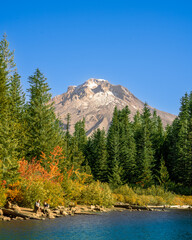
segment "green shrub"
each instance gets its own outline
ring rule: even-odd
[[[115,194],[114,192],[113,197],[116,202],[126,202],[124,196],[121,194]]]
[[[99,205],[109,207],[114,203],[114,200],[111,189],[109,188],[108,184],[104,183],[100,183],[99,181],[95,182],[94,182],[88,185],[87,186],[87,187],[83,189],[81,197],[81,203],[87,204],[91,205],[91,204],[95,205]]]
[[[46,194],[46,192],[44,188],[44,184],[43,181],[38,180],[34,181],[23,180],[21,183],[21,188],[23,196],[23,201],[19,204],[25,207],[34,207],[34,203],[38,200],[41,200],[42,203]]]
[[[82,192],[85,187],[86,189],[86,185],[84,185],[78,182],[79,181],[74,181],[70,179],[67,179],[69,180],[65,180],[62,184],[63,190],[64,192],[65,202],[68,206],[68,203],[72,201],[74,202],[78,202],[80,201]]]
[[[55,207],[64,203],[63,194],[63,190],[60,184],[58,183],[53,182],[49,181],[44,181],[40,180],[32,181],[25,180],[21,182],[21,188],[23,196],[23,199],[21,203],[20,201],[20,205],[27,207],[34,207],[34,203],[39,199],[42,201],[40,202],[47,201],[50,205],[51,207]]]
[[[3,207],[5,205],[7,197],[6,192],[7,194],[7,190],[4,186],[0,185],[0,207]]]
[[[127,184],[122,186],[121,186],[115,189],[114,192],[115,193],[117,194],[128,195],[130,196],[135,194],[135,193],[131,187],[130,188]]]
[[[123,202],[131,204],[136,204],[137,202],[137,195],[133,190],[133,189],[126,184],[126,185],[121,186],[115,189],[114,191],[115,195],[118,195],[116,196],[120,195],[122,200],[124,199],[124,201]],[[117,200],[118,201],[121,199]]]
[[[140,187],[136,187],[133,189],[127,185],[124,185],[119,187],[114,190],[114,197],[116,201],[120,201],[131,204],[144,205],[159,205],[170,204],[172,203],[175,196],[173,193],[166,191],[163,187],[159,186],[154,186],[154,185],[146,189]]]
[[[154,185],[149,188],[145,189],[141,188],[134,188],[134,190],[138,195],[142,195],[153,196],[154,198],[151,197],[150,204],[158,205],[167,204],[171,204],[171,203],[175,196],[176,195],[170,192],[165,190],[163,187],[159,186],[154,186]]]
[[[46,195],[44,197],[44,201],[47,201],[50,205],[52,207],[56,207],[60,205],[64,205],[64,194],[63,189],[60,183],[58,183],[54,182],[54,183],[50,181],[45,181],[44,184],[44,190],[46,191]]]

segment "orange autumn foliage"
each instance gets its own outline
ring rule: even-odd
[[[58,146],[57,145],[51,153],[50,151],[50,155],[47,157],[45,153],[41,152],[40,158],[41,156],[40,162],[43,164],[47,166],[51,163],[56,162],[59,164],[59,163],[63,162],[63,161],[65,158],[63,154],[63,150],[62,147]]]
[[[61,183],[63,181],[63,177],[58,166],[59,164],[60,159],[61,159],[65,158],[61,155],[62,148],[58,147],[56,147],[53,151],[49,157],[48,166],[49,166],[47,170],[41,165],[42,160],[47,160],[47,159],[46,155],[42,152],[41,159],[40,161],[36,161],[36,158],[33,158],[31,162],[29,162],[24,159],[20,160],[19,163],[19,172],[21,177],[28,180],[38,180],[40,179],[44,181],[50,181],[57,182]]]
[[[58,161],[56,162],[64,161],[62,160],[66,158],[63,156],[63,149],[61,147],[57,146],[56,146],[53,151],[54,152],[50,152],[51,156],[50,154],[49,158],[51,162],[55,162]]]
[[[7,199],[12,202],[21,202],[23,199],[21,188],[21,184],[18,180],[17,182],[8,185],[7,195]]]
[[[19,181],[20,185],[14,186],[10,186],[9,197],[11,201],[16,201],[19,205],[24,206],[33,207],[35,200],[39,199],[42,201],[46,200],[52,206],[64,205],[64,193],[62,188],[63,176],[59,167],[60,161],[64,159],[63,152],[62,148],[57,147],[49,154],[51,155],[47,157],[42,151],[41,158],[38,162],[36,158],[33,158],[29,163],[27,160],[23,159],[19,161],[19,169],[20,177]],[[20,197],[20,199],[17,198]]]

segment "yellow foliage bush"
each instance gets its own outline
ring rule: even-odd
[[[125,199],[123,195],[121,194],[114,194],[113,192],[113,197],[116,202],[125,202]]]
[[[7,189],[2,185],[0,185],[0,207],[3,207],[5,205],[7,197],[7,193],[6,195],[7,192]]]
[[[21,182],[19,181],[16,182],[8,185],[7,195],[7,199],[12,202],[14,203],[18,203],[23,201],[23,194],[21,190]]]
[[[175,196],[172,201],[172,204],[175,205],[184,205],[184,203],[185,205],[184,200],[182,196]]]
[[[39,199],[41,200],[41,202],[45,201],[45,200],[49,203],[51,207],[55,207],[59,205],[63,205],[64,201],[63,196],[63,190],[60,184],[58,183],[53,182],[49,181],[43,181],[39,179],[34,181],[23,180],[21,183],[21,190],[23,194],[23,198],[21,202],[20,201],[20,205],[33,208],[35,202]]]
[[[184,205],[188,205],[192,206],[192,196],[184,196],[176,195],[172,201],[172,204],[177,205],[182,205],[180,206]]]
[[[82,192],[85,187],[86,189],[86,186],[77,181],[74,181],[70,179],[65,180],[62,184],[63,190],[64,190],[65,202],[67,204],[72,201],[73,201],[77,202],[80,201]]]
[[[21,188],[23,195],[23,201],[21,201],[20,205],[27,207],[34,207],[34,203],[38,200],[41,200],[41,202],[43,201],[46,194],[46,192],[44,188],[44,182],[39,180],[34,181],[24,180],[21,183]]]
[[[60,205],[64,205],[64,194],[63,189],[60,183],[54,183],[50,181],[45,181],[44,184],[44,188],[46,192],[46,193],[43,200],[48,202],[51,207],[56,207]]]
[[[138,196],[137,194],[136,204],[139,205],[145,206],[149,204],[150,204],[150,200],[151,200],[150,196],[144,195],[140,195]]]
[[[183,201],[185,205],[189,205],[192,206],[192,196],[183,196]]]
[[[137,195],[135,194],[133,194],[129,196],[127,194],[125,197],[125,202],[131,204],[136,204],[137,202]]]
[[[112,205],[114,202],[114,200],[111,189],[109,188],[108,184],[104,183],[100,183],[99,181],[89,184],[85,189],[83,189],[81,197],[81,203],[87,204],[92,205],[90,204],[97,205],[95,204],[100,205],[108,207]]]
[[[135,193],[131,187],[130,188],[127,184],[122,186],[121,186],[115,189],[114,192],[115,193],[121,194],[124,195],[130,195],[128,196],[132,195],[136,194]]]
[[[173,202],[179,201],[181,204],[181,199],[176,198],[175,199],[176,195],[172,193],[165,190],[160,186],[150,186],[152,187],[146,189],[139,187],[133,189],[127,185],[123,185],[115,189],[114,192],[115,200],[131,204],[144,205],[157,205],[172,204],[176,204]],[[187,201],[190,203],[190,200]],[[183,202],[185,202],[184,199]]]

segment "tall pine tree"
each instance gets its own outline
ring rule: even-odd
[[[121,184],[122,184],[122,168],[120,163],[119,152],[120,145],[119,126],[119,112],[117,109],[117,107],[115,107],[112,120],[111,125],[108,131],[107,140],[108,161],[108,177],[109,181],[113,186],[117,186]]]
[[[143,186],[147,187],[153,184],[153,174],[152,169],[154,165],[154,152],[152,147],[151,136],[151,114],[149,109],[146,104],[145,104],[142,115],[140,117],[138,112],[137,114],[134,121],[135,137],[137,153],[137,158],[136,156],[137,162],[137,172],[139,180],[139,181]]]
[[[97,129],[89,139],[87,144],[85,153],[86,157],[91,168],[91,171],[93,175],[95,180],[99,180],[102,182],[107,182],[107,147],[106,142],[105,131],[103,130]]]
[[[27,155],[28,159],[35,157],[39,159],[42,152],[46,154],[53,150],[55,146],[60,145],[62,140],[60,127],[55,115],[53,105],[48,102],[51,100],[51,94],[49,93],[50,89],[46,80],[47,80],[38,68],[33,75],[29,77],[29,81],[30,87],[28,90],[30,99],[28,104],[27,109],[26,120],[28,124],[28,138],[27,145],[28,151]]]
[[[120,111],[119,122],[119,137],[120,135],[119,142],[119,146],[120,144],[119,151],[119,155],[120,163],[122,167],[123,171],[122,181],[125,183],[135,183],[136,179],[136,149],[135,140],[133,134],[132,124],[130,122],[129,118],[130,110],[126,107]]]
[[[3,179],[9,183],[14,182],[17,176],[18,161],[17,160],[18,154],[17,150],[18,144],[18,139],[15,133],[16,128],[16,124],[12,116],[12,101],[11,96],[9,91],[10,89],[10,82],[13,77],[13,72],[15,71],[14,54],[9,49],[9,44],[6,38],[6,35],[4,35],[0,43],[0,159],[2,162],[1,167],[2,165],[2,175]]]
[[[152,170],[153,171],[153,175],[159,178],[159,174],[161,166],[161,161],[163,154],[163,146],[165,138],[164,130],[163,127],[161,119],[159,116],[157,116],[156,110],[155,110],[151,119],[151,128],[150,133],[151,131],[151,137],[152,147],[154,151],[154,166]]]
[[[27,142],[27,124],[25,121],[25,95],[22,89],[21,84],[20,78],[19,74],[15,71],[10,81],[9,93],[10,97],[10,108],[12,121],[13,121],[15,126],[14,129],[15,135],[18,140],[17,150],[18,154],[18,158],[21,158],[25,156],[26,152],[25,145],[26,140]]]

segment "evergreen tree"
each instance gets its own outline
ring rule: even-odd
[[[69,160],[70,149],[70,145],[72,136],[71,136],[69,131],[70,127],[70,125],[71,117],[69,113],[67,115],[66,121],[67,120],[66,130],[65,139],[65,144],[66,142],[65,147],[66,158]]]
[[[191,186],[192,181],[191,176],[192,176],[191,171],[191,162],[192,164],[190,153],[191,148],[190,133],[190,124],[191,120],[190,115],[191,110],[190,109],[190,103],[188,94],[186,93],[184,97],[182,97],[181,102],[180,112],[179,115],[179,130],[177,138],[177,146],[176,144],[177,150],[177,158],[174,172],[177,177],[176,180],[179,182],[183,183],[188,186]]]
[[[61,129],[59,125],[59,121],[57,121],[52,104],[48,103],[51,99],[51,95],[49,92],[50,89],[47,84],[46,79],[39,69],[37,69],[34,74],[34,75],[29,77],[29,81],[30,87],[28,91],[30,95],[30,99],[27,108],[27,113],[26,118],[28,125],[28,140],[27,145],[28,149],[28,153],[27,155],[28,159],[35,157],[39,158],[42,152],[46,154],[53,150],[55,146],[60,145],[62,140]]]
[[[16,137],[15,132],[16,124],[12,118],[11,107],[11,98],[9,92],[9,87],[10,81],[13,75],[13,72],[15,68],[14,57],[13,53],[9,49],[9,44],[6,38],[5,34],[0,43],[0,159],[2,162],[1,167],[2,165],[2,173],[3,179],[9,183],[14,182],[17,177],[17,171],[18,165],[17,158],[18,154],[17,150],[18,142],[17,135]]]
[[[169,181],[169,174],[167,170],[167,167],[165,166],[165,162],[162,156],[161,161],[161,162],[159,174],[159,180],[160,184],[164,186],[165,188],[166,186]]]
[[[85,127],[85,120],[83,117],[83,120],[78,121],[75,125],[74,138],[74,142],[76,146],[77,144],[77,152],[80,152],[77,154],[77,158],[76,158],[80,165],[82,170],[87,171],[85,172],[90,173],[91,171],[90,167],[89,167],[87,159],[85,157],[85,150],[87,142],[87,139]]]
[[[189,97],[189,120],[188,137],[189,144],[188,147],[188,155],[187,172],[187,178],[188,186],[192,186],[192,92],[191,90]]]
[[[142,136],[142,121],[141,114],[137,111],[134,117],[133,126],[133,130],[134,136],[136,147],[136,163],[135,180],[136,182],[140,182],[140,177],[142,169],[141,164],[141,159],[143,143]]]
[[[135,160],[136,156],[136,148],[135,141],[134,139],[132,126],[129,120],[129,117],[130,111],[127,106],[120,112],[119,122],[120,120],[119,133],[120,138],[119,141],[119,146],[120,144],[119,151],[119,157],[121,165],[123,170],[123,174],[122,179],[123,177],[123,182],[128,183],[135,183],[136,179],[136,164]]]
[[[150,133],[151,131],[151,137],[152,147],[154,151],[154,166],[152,170],[153,171],[153,175],[157,175],[157,177],[161,166],[161,161],[163,149],[164,140],[164,131],[161,119],[156,113],[156,109],[153,113],[153,115],[151,121],[151,128]]]
[[[10,81],[9,93],[10,97],[10,108],[12,121],[13,121],[15,126],[14,129],[15,135],[18,140],[18,144],[17,148],[18,158],[21,158],[25,156],[26,152],[25,146],[25,142],[27,141],[26,137],[27,133],[27,125],[24,119],[25,111],[25,95],[21,87],[20,77],[18,73],[16,72],[15,71]]]
[[[90,171],[91,171],[87,161],[85,158],[84,153],[79,149],[78,144],[77,138],[73,136],[71,139],[70,144],[69,155],[68,162],[70,169],[72,166],[74,170],[78,170],[76,169],[80,170],[78,171],[90,173]]]
[[[71,117],[69,113],[67,115],[66,121],[67,119],[66,130],[66,136],[69,137],[70,137],[70,131],[69,133],[70,128],[70,125]]]
[[[81,120],[76,123],[75,126],[74,136],[76,139],[78,145],[78,149],[82,152],[84,152],[85,144],[86,146],[87,138],[85,128],[85,120],[84,118],[81,122]]]
[[[106,182],[108,180],[107,177],[107,149],[106,142],[105,131],[103,130],[97,129],[89,139],[87,145],[85,153],[86,153],[86,157],[91,168],[91,171],[93,175],[95,180],[98,180],[102,182]]]
[[[166,151],[165,152],[165,156],[167,157],[166,164],[167,165],[171,180],[177,183],[180,183],[186,186],[190,187],[192,182],[192,159],[191,154],[192,150],[191,131],[192,127],[191,126],[191,96],[186,93],[181,100],[181,104],[179,116],[175,119],[171,127],[168,128],[167,137],[166,136],[165,147]]]
[[[75,130],[73,134],[73,136],[71,136],[69,132],[70,124],[70,116],[68,113],[67,117],[67,121],[66,132],[64,138],[64,147],[66,155],[66,165],[67,169],[74,168],[72,169],[77,170],[82,172],[84,171],[89,174],[91,171],[86,158],[85,160],[85,149],[87,142],[87,138],[85,130],[85,120],[79,121],[75,124]]]
[[[175,168],[177,157],[177,142],[179,127],[179,120],[177,117],[173,122],[171,126],[167,126],[166,129],[166,134],[165,141],[163,147],[163,153],[165,161],[165,164],[168,170],[170,178],[173,181],[175,181],[177,177],[175,174]]]
[[[110,183],[115,186],[122,184],[122,179],[121,181],[122,173],[122,168],[120,164],[119,153],[120,142],[119,135],[119,113],[117,109],[117,107],[115,107],[112,120],[111,125],[108,131],[107,140],[108,161],[108,178]]]
[[[137,170],[140,182],[143,186],[147,187],[153,184],[153,176],[152,169],[154,166],[154,152],[152,146],[150,130],[151,130],[151,118],[150,120],[151,115],[150,111],[146,103],[145,105],[141,117],[139,125],[138,124],[138,120],[140,119],[135,118],[135,120],[134,124],[136,129],[135,134],[135,138],[137,147]],[[136,124],[139,126],[136,128]]]

